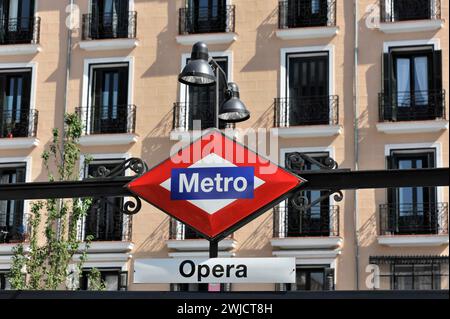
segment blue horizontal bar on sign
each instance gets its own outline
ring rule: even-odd
[[[194,168],[172,169],[171,174],[171,200],[208,200],[231,199],[250,199],[254,197],[254,167],[202,167],[200,168]]]

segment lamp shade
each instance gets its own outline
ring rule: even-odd
[[[208,48],[206,44],[202,42],[198,42],[194,44],[192,49],[191,58],[180,74],[178,78],[179,82],[187,85],[200,86],[207,86],[212,85],[216,82],[216,77],[211,67],[208,62],[209,57]]]
[[[228,97],[222,105],[219,112],[219,119],[225,122],[231,123],[235,123],[245,121],[250,118],[250,113],[244,104],[240,99],[240,95],[238,86],[232,82],[228,84],[228,89],[227,93]]]

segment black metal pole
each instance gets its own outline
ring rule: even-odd
[[[210,240],[209,257],[212,258],[217,258],[218,256],[218,245],[219,241],[217,240]]]

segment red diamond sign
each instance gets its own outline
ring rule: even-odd
[[[218,130],[212,130],[205,133],[202,137],[127,185],[130,191],[173,217],[186,224],[211,239],[218,237],[236,226],[249,221],[254,217],[275,205],[287,192],[307,181],[276,165],[226,136]]]

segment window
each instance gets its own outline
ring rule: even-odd
[[[128,283],[128,272],[124,271],[121,271],[121,269],[102,269],[98,269],[100,272],[102,281],[103,281],[106,287],[105,291],[126,291]],[[91,269],[84,270],[80,279],[80,290],[89,290],[90,285],[88,276]]]
[[[309,209],[305,211],[300,210],[290,201],[286,201],[287,209],[287,214],[285,224],[287,229],[286,234],[287,237],[318,236],[330,236],[331,234],[335,235],[335,229],[330,227],[335,224],[336,215],[334,211],[330,205],[330,201],[328,198],[315,204]],[[318,163],[314,164],[307,162],[302,166],[301,170],[319,170],[320,168],[319,163],[323,163],[329,156],[328,153],[311,153],[307,155]],[[302,194],[310,204],[326,194],[320,191],[307,191]],[[286,163],[290,160],[290,153],[286,153]]]
[[[23,137],[29,137],[30,119],[30,102],[31,80],[31,70],[27,69],[21,70],[0,70],[0,138]]]
[[[8,272],[6,272],[0,271],[0,290],[11,290],[11,285],[8,278]]]
[[[129,0],[93,0],[91,7],[90,36],[93,39],[124,38],[129,37]]]
[[[334,290],[334,269],[328,268],[328,266],[308,266],[297,266],[296,273],[296,284],[291,284],[281,285],[280,290],[295,291],[315,291]]]
[[[327,26],[328,20],[328,0],[288,0],[288,28],[306,27]]]
[[[121,241],[124,237],[124,217],[119,208],[123,205],[123,198],[116,198],[99,199],[93,201],[92,207],[88,211],[85,223],[85,236],[93,236],[93,241]],[[107,160],[95,160],[88,165],[86,175],[90,177],[99,177],[99,170],[112,170],[124,161],[121,159],[109,159]]]
[[[0,44],[14,44],[30,42],[33,38],[34,20],[34,15],[35,5],[34,0],[0,0]]]
[[[401,256],[374,256],[369,258],[369,262],[380,266],[380,289],[403,290],[431,290],[448,289],[448,256],[433,256],[423,257]]]
[[[118,65],[91,65],[91,104],[89,107],[88,117],[91,134],[126,133],[129,131],[130,124],[128,120],[130,109],[128,105],[128,80],[129,68],[128,64],[122,64]]]
[[[189,86],[186,90],[186,94],[185,101],[189,101],[186,106],[188,109],[188,129],[192,131],[193,127],[194,121],[201,121],[201,130],[215,127],[216,85],[211,85],[213,86],[203,87]],[[216,61],[228,76],[228,57],[213,57]],[[225,98],[224,94],[227,84],[221,75],[219,91],[220,94],[219,99],[219,105],[221,105]],[[226,124],[220,121],[219,126],[221,129],[225,128]],[[217,69],[215,72],[219,72]]]
[[[288,62],[286,93],[287,98],[286,105],[287,109],[286,114],[289,126],[328,124],[330,123],[330,108],[329,85],[329,54],[325,52],[318,53],[296,54],[290,54],[286,57]]]
[[[187,33],[202,33],[221,32],[225,32],[227,23],[226,4],[226,0],[187,0],[187,6],[188,10],[186,11],[187,29]]]
[[[24,200],[4,200],[0,202],[0,243],[19,242],[24,240],[24,226],[23,222],[24,206]],[[0,164],[0,184],[6,184],[21,183],[25,182],[26,167],[25,164],[19,163],[12,163],[10,164]]]
[[[384,109],[382,110],[384,115],[384,120],[404,121],[411,120],[429,120],[439,118],[443,116],[444,93],[442,89],[442,55],[441,51],[435,51],[430,47],[420,47],[416,48],[391,48],[389,53],[386,53],[384,57],[384,91],[383,96]]]
[[[404,187],[388,190],[388,204],[384,213],[387,214],[388,226],[392,233],[397,234],[430,234],[437,233],[439,221],[436,188],[434,187]],[[391,154],[388,158],[388,169],[412,169],[431,168],[435,167],[435,149],[426,149],[424,150],[391,150]]]
[[[382,0],[382,13],[386,16],[381,19],[385,22],[394,22],[399,21],[418,20],[431,19],[435,18],[436,14],[440,12],[440,2],[435,0]]]

